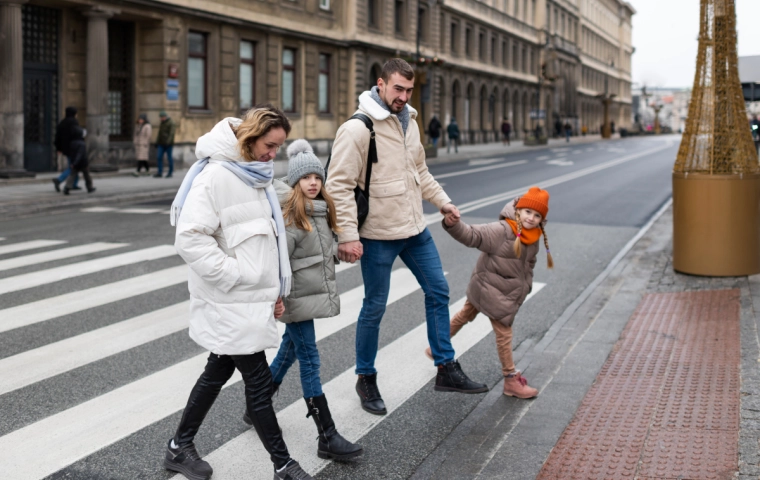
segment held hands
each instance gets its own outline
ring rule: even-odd
[[[285,313],[285,309],[284,304],[281,297],[280,297],[275,304],[274,311],[274,317],[275,319],[279,319]]]
[[[353,241],[339,244],[338,251],[338,256],[339,260],[344,261],[350,263],[354,263],[362,257],[363,253],[363,247],[360,241]]]
[[[445,224],[449,227],[453,226],[459,222],[461,216],[459,211],[455,205],[450,203],[443,206],[440,211],[441,214],[444,215],[444,220]]]

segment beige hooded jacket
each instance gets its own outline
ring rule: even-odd
[[[500,221],[486,224],[469,225],[461,221],[450,228],[443,223],[444,228],[454,239],[471,248],[478,248],[482,252],[473,271],[467,291],[467,297],[476,309],[490,318],[510,327],[517,312],[532,288],[534,268],[539,247],[539,242],[529,245],[523,245],[521,257],[516,258],[513,247],[516,237],[512,229],[504,218],[515,219],[515,201],[506,204],[500,215]]]
[[[409,105],[410,119],[405,136],[397,117],[380,106],[366,91],[360,95],[358,112],[368,115],[373,120],[378,160],[372,170],[369,204],[369,214],[360,232],[357,228],[357,212],[353,189],[358,185],[364,190],[364,184],[370,136],[369,131],[361,120],[356,119],[345,122],[338,130],[333,147],[326,188],[335,201],[338,224],[342,231],[339,235],[339,243],[345,243],[365,238],[379,240],[393,240],[409,238],[422,232],[426,227],[422,206],[422,199],[429,201],[439,209],[451,201],[429,171],[425,161],[425,154],[416,120],[417,112]]]

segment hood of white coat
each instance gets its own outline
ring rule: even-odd
[[[361,108],[371,116],[374,120],[385,120],[391,115],[390,111],[383,108],[373,99],[369,91],[364,91],[359,98],[359,104]],[[417,112],[414,108],[407,104],[405,107],[408,109],[411,119],[414,120],[417,116]]]
[[[215,125],[212,130],[199,138],[197,142],[195,151],[197,159],[202,159],[209,158],[213,160],[228,161],[243,161],[240,155],[237,138],[231,127],[240,125],[243,120],[233,117],[229,117],[222,120]]]

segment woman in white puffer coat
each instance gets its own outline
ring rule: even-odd
[[[172,206],[171,222],[177,227],[175,245],[179,254],[189,264],[190,318],[190,337],[211,352],[206,366],[191,393],[175,436],[170,440],[164,460],[164,468],[182,473],[191,480],[208,480],[213,470],[197,453],[193,441],[201,424],[222,388],[237,368],[241,373],[245,384],[246,406],[259,437],[274,464],[274,479],[311,479],[289,455],[272,406],[272,378],[264,350],[278,346],[278,332],[275,319],[284,313],[281,297],[289,294],[291,277],[283,217],[272,182],[274,157],[290,131],[289,121],[281,111],[267,104],[250,110],[243,119],[226,118],[198,140],[196,147],[197,162],[188,172]]]

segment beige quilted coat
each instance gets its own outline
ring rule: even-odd
[[[141,127],[138,123],[135,127],[133,138],[136,160],[149,160],[149,153],[152,128],[149,123],[145,123]]]

